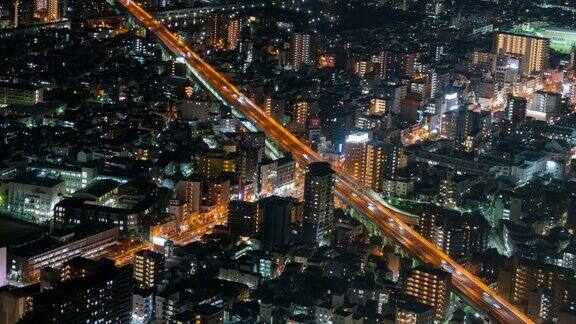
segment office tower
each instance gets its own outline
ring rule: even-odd
[[[290,155],[288,155],[277,160],[265,159],[260,163],[258,179],[258,189],[262,198],[273,194],[277,192],[281,192],[293,188],[296,170],[295,171],[296,164]]]
[[[313,66],[317,64],[318,58],[318,36],[314,34],[302,34],[298,33],[293,35],[291,39],[290,45],[289,60],[290,65],[293,69],[297,71],[301,69],[302,65],[308,65]]]
[[[291,228],[292,215],[294,211],[294,199],[286,197],[272,196],[259,200],[259,206],[263,218],[262,233],[262,245],[266,248],[284,248],[288,246],[290,242]]]
[[[450,293],[449,288],[451,277],[450,273],[437,269],[427,265],[422,265],[412,269],[407,277],[405,290],[406,294],[414,297],[419,302],[434,307],[436,321],[443,321],[448,313],[450,301],[449,298]]]
[[[235,238],[242,237],[252,237],[258,232],[259,228],[258,206],[257,203],[237,200],[229,201],[228,210],[228,226],[230,231],[230,235]]]
[[[524,121],[526,117],[527,107],[527,100],[522,97],[516,97],[509,94],[507,104],[505,110],[505,114],[507,119],[514,123],[518,123]]]
[[[237,47],[240,36],[242,29],[242,21],[239,19],[235,19],[227,21],[226,26],[226,38],[225,43],[226,49],[230,50],[234,50]]]
[[[324,245],[329,243],[333,219],[335,174],[329,163],[323,162],[315,162],[309,165],[308,170],[305,176],[304,191],[304,197],[305,239],[308,241]]]
[[[129,323],[131,319],[132,291],[133,280],[130,266],[116,267],[111,260],[105,259],[94,261],[82,258],[76,258],[65,263],[62,269],[62,282],[53,288],[33,297],[33,311],[28,313],[25,317],[29,322],[78,323],[98,322],[107,323]]]
[[[456,135],[458,122],[460,113],[460,110],[453,110],[442,114],[441,127],[440,134],[442,138],[452,141],[456,139]]]
[[[347,137],[344,149],[345,156],[344,165],[344,170],[358,181],[363,182],[366,165],[366,156],[368,144],[370,141],[370,134],[366,132],[360,132],[351,134]]]
[[[164,271],[164,255],[150,250],[142,250],[135,253],[133,263],[133,274],[135,279],[139,284],[141,288],[151,288],[156,286],[162,280]]]
[[[533,72],[538,72],[547,68],[549,56],[549,48],[550,42],[548,39],[539,37],[501,32],[494,33],[493,54],[497,55],[502,53],[508,56],[519,58],[521,62],[520,67],[521,73],[524,75],[529,75]]]
[[[406,61],[405,60],[404,53],[388,50],[384,50],[381,54],[380,62],[381,60],[380,77],[389,80],[396,79],[400,79],[404,76],[405,66]]]
[[[565,306],[569,304],[576,298],[576,282],[574,278],[574,270],[542,262],[515,256],[512,261],[503,268],[500,272],[498,280],[498,291],[513,304],[529,305],[530,301],[530,296],[533,292],[549,294],[543,298],[550,300],[545,302],[550,304],[547,311],[551,317],[555,317],[561,310]],[[542,302],[533,299],[537,296],[533,296],[532,304]]]
[[[527,115],[536,119],[540,120],[544,120],[548,121],[555,118],[559,116],[560,111],[561,99],[561,94],[558,93],[548,92],[540,90],[535,92],[533,98],[532,104],[530,108],[527,112]]]

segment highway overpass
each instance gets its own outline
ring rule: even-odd
[[[403,222],[407,216],[386,203],[374,192],[358,186],[352,178],[342,170],[334,167],[337,175],[336,192],[339,197],[368,218],[389,236],[393,238],[407,251],[424,262],[452,273],[452,284],[456,292],[462,295],[479,309],[483,311],[492,319],[501,323],[533,323],[528,317],[494,292],[480,280],[457,263]],[[323,157],[302,142],[254,103],[188,47],[163,25],[144,9],[132,0],[117,0],[136,20],[150,31],[173,55],[184,59],[195,79],[217,98],[235,109],[247,118],[286,151],[290,152],[297,161],[306,165],[313,162],[325,161]]]

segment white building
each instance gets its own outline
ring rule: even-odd
[[[527,116],[532,117],[538,120],[544,120],[548,121],[555,118],[559,115],[560,106],[561,102],[561,94],[543,91],[536,91],[533,97],[532,106],[527,111]]]
[[[29,219],[35,222],[44,222],[52,219],[54,206],[61,200],[66,191],[65,180],[37,176],[35,173],[25,173],[10,180],[7,185],[8,191],[8,198],[7,205],[8,211],[24,218]]]
[[[148,290],[139,290],[134,292],[132,300],[132,324],[138,324],[149,323],[152,318],[154,310],[153,306],[154,302],[154,296],[151,290],[147,289]]]

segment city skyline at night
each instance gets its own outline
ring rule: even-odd
[[[576,5],[569,1],[471,0],[265,0],[261,1],[5,0],[0,3],[0,309],[0,323],[366,323],[572,323],[576,321],[576,189],[573,164],[576,139]]]

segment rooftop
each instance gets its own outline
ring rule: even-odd
[[[37,176],[39,175],[35,172],[28,172],[17,176],[11,179],[10,182],[35,186],[51,188],[56,186],[64,182],[64,180],[46,177]]]
[[[5,82],[0,82],[0,88],[8,89],[25,90],[33,91],[38,90],[43,88],[41,87],[28,84],[24,84]]]

